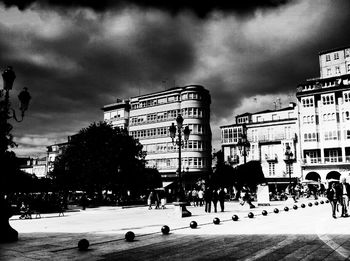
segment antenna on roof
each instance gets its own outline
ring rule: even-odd
[[[167,80],[163,80],[162,83],[164,90],[166,90],[166,89],[167,85],[166,87]]]
[[[279,108],[280,110],[282,106],[281,99],[282,98],[278,98],[277,100],[278,102]]]

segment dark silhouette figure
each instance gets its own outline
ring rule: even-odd
[[[226,194],[224,189],[222,187],[219,191],[219,194],[218,195],[220,204],[221,212],[224,212],[224,206],[225,198]]]
[[[210,213],[211,211],[211,207],[212,195],[212,191],[210,187],[208,186],[204,193],[205,208],[205,212]]]
[[[218,192],[215,188],[212,192],[212,199],[214,208],[214,212],[217,213],[217,204],[219,199]]]
[[[88,203],[88,200],[85,194],[85,192],[81,197],[80,202],[81,200],[81,205],[83,210],[87,210],[86,209]]]

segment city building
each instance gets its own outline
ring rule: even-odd
[[[56,158],[62,154],[64,149],[66,148],[71,140],[72,136],[68,136],[68,138],[67,142],[52,144],[54,145],[47,146],[47,173],[49,173],[53,171],[54,167],[54,163]]]
[[[339,179],[340,175],[348,175],[350,170],[350,67],[350,46],[321,52],[319,54],[320,77],[307,80],[298,86],[296,95],[298,100],[300,132],[300,138],[302,162],[302,175],[307,179],[326,181],[327,179],[334,178]]]
[[[129,100],[125,100],[117,99],[116,103],[110,104],[103,107],[102,109],[104,112],[104,121],[108,122],[108,123],[112,124],[113,127],[118,127],[123,129],[127,129],[129,125],[129,117],[130,107]]]
[[[159,92],[136,96],[131,98],[127,101],[107,105],[103,107],[104,115],[104,119],[109,122],[114,126],[122,125],[123,127],[128,129],[130,135],[139,140],[147,154],[146,158],[148,167],[153,167],[158,169],[162,176],[163,181],[170,182],[174,180],[178,175],[178,148],[172,141],[169,134],[169,128],[174,122],[176,126],[176,119],[179,114],[184,118],[183,127],[189,126],[191,131],[189,139],[182,149],[181,159],[182,159],[181,169],[182,177],[185,183],[191,183],[201,177],[206,177],[211,170],[211,138],[212,138],[210,126],[210,106],[211,100],[209,92],[203,86],[195,85],[189,85],[182,87],[176,87]],[[112,114],[118,117],[112,117]]]
[[[225,163],[236,166],[252,160],[261,162],[262,169],[270,188],[285,187],[291,182],[295,182],[297,178],[301,178],[300,165],[300,153],[298,150],[298,133],[297,108],[296,103],[290,103],[289,107],[273,110],[269,110],[253,113],[245,113],[235,117],[235,123],[227,126],[221,126],[221,140]],[[244,156],[244,149],[241,141],[245,131],[248,142],[245,149],[248,155]],[[292,152],[287,160],[286,158],[286,151]]]
[[[29,174],[32,174],[39,178],[41,178],[46,177],[47,173],[47,157],[39,157],[33,158],[27,157],[29,158],[21,158],[19,159],[20,165],[20,170],[21,170]]]

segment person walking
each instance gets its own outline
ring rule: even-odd
[[[201,188],[198,192],[198,198],[199,206],[203,206],[204,194],[204,192]]]
[[[349,199],[350,191],[350,185],[347,183],[345,178],[342,178],[340,186],[341,186],[342,196],[341,200],[342,210],[342,217],[349,217],[348,212]]]
[[[218,195],[220,204],[221,212],[224,212],[224,206],[225,198],[226,194],[224,189],[222,188],[220,188],[219,193]]]
[[[152,202],[154,199],[153,200],[154,196],[154,192],[152,191],[151,191],[148,197],[147,202],[147,203],[149,207],[148,208],[149,210],[152,209]]]
[[[206,190],[205,191],[204,195],[205,207],[205,212],[210,213],[211,211],[211,207],[212,195],[212,191],[210,187],[208,186]]]
[[[194,188],[191,193],[193,204],[193,206],[198,206],[198,191]]]
[[[332,214],[333,218],[336,218],[336,211],[338,202],[341,202],[341,190],[339,189],[339,185],[338,187],[335,182],[331,182],[333,183],[329,184],[329,188],[327,190],[327,197],[331,204],[332,210]]]
[[[219,200],[218,195],[218,191],[215,189],[213,189],[212,192],[212,200],[214,208],[214,212],[217,213],[217,208],[218,198]]]

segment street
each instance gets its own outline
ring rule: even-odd
[[[284,211],[285,202],[272,202],[270,206],[260,206],[251,210],[241,206],[236,202],[229,202],[225,204],[228,211],[206,214],[203,207],[187,207],[192,213],[192,217],[184,218],[175,218],[173,206],[169,204],[165,210],[149,210],[145,207],[139,207],[123,209],[119,207],[100,207],[78,212],[67,212],[64,217],[58,217],[58,214],[43,214],[41,219],[18,220],[18,216],[11,217],[11,224],[20,234],[19,242],[0,245],[1,253],[0,260],[44,260],[49,258],[53,260],[196,260],[301,260],[344,260],[350,257],[350,231],[348,230],[350,218],[341,218],[333,219],[331,215],[330,204],[314,204],[315,200],[304,199],[297,203],[298,209],[294,210],[289,204],[289,211]],[[77,247],[78,241],[83,238],[89,239],[90,244],[89,251],[79,251]],[[133,231],[136,236],[134,242],[126,242],[123,237],[127,231]],[[162,225],[170,226],[170,235],[162,235],[161,230]],[[194,219],[198,224],[198,229],[190,229],[189,224]],[[219,217],[221,221],[219,225],[214,225],[212,221],[214,217]],[[231,218],[233,214],[239,215],[239,220],[235,222]],[[268,210],[268,216],[261,215],[262,210]],[[250,211],[254,214],[254,218],[247,218]],[[273,213],[274,208],[279,208],[279,213]],[[299,207],[303,202],[306,208]],[[312,207],[307,206],[311,201]]]

